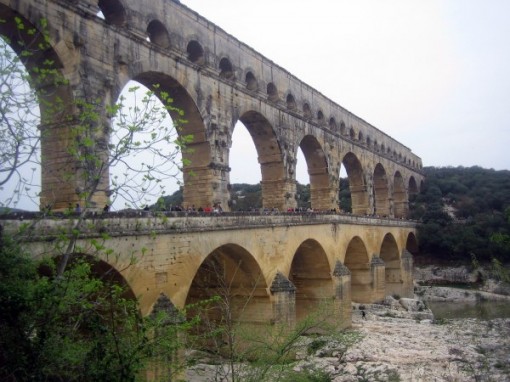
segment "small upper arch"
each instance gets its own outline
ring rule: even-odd
[[[169,34],[166,28],[163,23],[156,19],[154,19],[148,24],[147,29],[147,34],[149,38],[150,42],[165,49],[170,47],[170,39]]]
[[[227,57],[223,57],[220,61],[219,63],[220,77],[225,78],[223,79],[231,80],[235,78],[233,66],[231,62]]]
[[[268,99],[272,102],[277,102],[279,97],[278,96],[278,91],[276,85],[272,82],[271,82],[267,84],[267,93]]]
[[[205,63],[205,56],[204,49],[200,43],[196,40],[193,39],[188,42],[187,47],[187,56],[188,60],[195,64],[202,65]]]
[[[351,140],[355,140],[356,136],[356,133],[353,127],[351,125],[351,128],[349,130],[349,136]]]
[[[249,90],[254,91],[258,90],[258,82],[255,76],[252,71],[248,71],[245,76],[245,80],[246,88]]]
[[[308,102],[304,102],[303,107],[303,116],[308,119],[311,118],[312,118],[312,113],[311,108]]]
[[[338,127],[336,121],[334,117],[331,117],[329,121],[329,127],[331,131],[336,132],[338,131]]]
[[[322,125],[324,122],[324,115],[322,111],[322,110],[319,109],[317,112],[317,122]]]
[[[296,110],[297,106],[294,96],[290,93],[289,93],[286,98],[286,103],[288,111],[289,110]]]
[[[113,25],[120,26],[124,26],[127,22],[127,14],[125,8],[120,0],[99,0],[98,5],[107,23]]]
[[[341,121],[340,124],[340,131],[341,135],[345,135],[346,133],[346,126],[344,121]]]

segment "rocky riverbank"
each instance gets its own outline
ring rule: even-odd
[[[460,285],[483,292],[491,293],[495,295],[503,295],[510,296],[510,285],[500,281],[492,268],[488,265],[475,268],[469,265],[455,266],[440,266],[431,265],[427,266],[415,267],[414,272],[414,277],[415,283],[419,285],[438,286],[456,286]]]
[[[435,320],[426,302],[439,301],[455,304],[483,301],[507,301],[510,305],[510,294],[508,285],[492,280],[487,270],[476,270],[468,267],[444,268],[431,266],[417,269],[415,273],[417,299],[387,297],[382,304],[353,304],[352,328],[342,334],[343,337],[304,337],[295,362],[289,366],[297,375],[297,381],[309,381],[356,382],[360,381],[461,382],[466,381],[481,382],[510,381],[510,318],[500,318],[489,320],[467,319]],[[218,375],[225,375],[225,364],[217,361],[215,365],[200,363],[188,371],[186,377],[189,382],[228,381],[228,377],[218,379]],[[469,287],[465,289],[440,286],[459,284]]]
[[[303,347],[297,353],[298,359],[292,366],[294,371],[301,374],[327,376],[328,379],[314,379],[313,380],[341,382],[370,381],[409,381],[414,382],[443,381],[448,382],[459,381],[510,381],[510,319],[497,319],[486,321],[474,319],[444,320],[437,322],[421,300],[405,299],[396,299],[388,297],[384,304],[365,305],[353,304],[353,324],[346,336],[358,339],[347,348],[344,341],[329,337],[317,338],[305,338]],[[216,375],[215,369],[222,366],[206,365],[197,365],[187,376],[189,381],[217,381],[209,376]],[[311,355],[309,351],[311,343],[321,344]],[[312,379],[300,379],[304,381]]]
[[[471,319],[444,321],[439,324],[428,320],[417,321],[409,318],[396,318],[369,312],[364,320],[359,313],[355,315],[352,329],[363,335],[363,339],[349,348],[342,358],[334,357],[310,357],[296,368],[312,367],[327,370],[333,382],[376,381],[452,381],[510,381],[510,319],[499,319],[488,321],[482,321]]]

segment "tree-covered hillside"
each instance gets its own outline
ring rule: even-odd
[[[411,203],[411,217],[422,222],[419,231],[420,250],[422,254],[437,260],[454,261],[470,261],[474,255],[479,261],[490,261],[493,257],[503,261],[510,261],[510,247],[509,243],[510,227],[510,171],[498,171],[476,167],[447,167],[443,168],[428,167],[424,168],[426,178],[423,188]]]

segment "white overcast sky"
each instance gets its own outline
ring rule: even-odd
[[[478,166],[497,169],[510,169],[510,0],[294,0],[180,0],[186,5],[344,107],[401,142],[422,158],[424,166]],[[237,166],[233,165],[232,181],[236,183]],[[235,139],[232,155],[236,155]]]

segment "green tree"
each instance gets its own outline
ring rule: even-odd
[[[411,217],[422,222],[418,229],[420,246],[423,253],[432,258],[444,260],[451,260],[468,262],[473,253],[481,262],[490,262],[494,257],[502,261],[508,261],[510,257],[510,249],[506,244],[505,238],[510,234],[510,225],[505,211],[510,205],[510,172],[483,169],[479,167],[472,167],[468,168],[460,167],[455,168],[451,167],[441,168],[428,167],[424,169],[426,178],[424,187],[411,204]]]
[[[69,380],[92,381],[129,381],[139,377],[155,358],[165,356],[170,359],[180,346],[177,333],[185,331],[191,324],[176,320],[169,312],[160,312],[157,316],[144,317],[140,315],[136,299],[130,297],[124,287],[105,275],[94,275],[93,262],[77,259],[69,265],[61,277],[57,277],[55,263],[53,259],[34,260],[10,237],[3,235],[0,239],[0,302],[2,309],[0,316],[0,378],[21,381]]]

